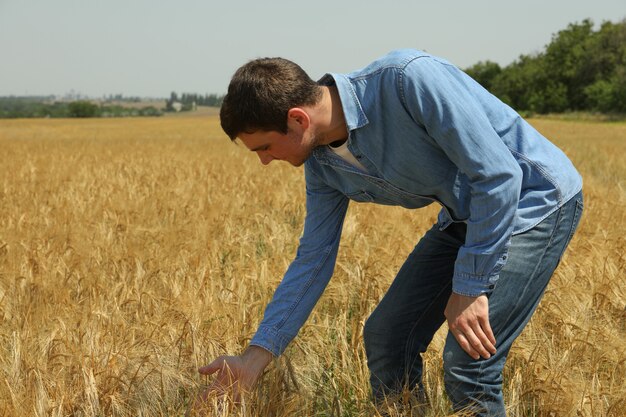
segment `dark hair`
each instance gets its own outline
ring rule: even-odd
[[[291,61],[281,58],[261,58],[249,62],[238,69],[233,76],[222,104],[220,112],[221,125],[226,134],[233,140],[241,133],[246,132],[250,133],[258,130],[287,132],[287,114],[290,108],[307,105],[312,105],[318,102],[321,97],[321,90],[317,83],[311,79],[301,67]]]

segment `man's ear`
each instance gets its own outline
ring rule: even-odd
[[[308,129],[311,123],[310,115],[303,109],[298,107],[295,107],[288,110],[288,117],[287,124],[290,129],[297,131],[304,131]]]

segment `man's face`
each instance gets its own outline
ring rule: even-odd
[[[276,131],[259,131],[252,133],[241,133],[238,137],[245,145],[249,149],[257,154],[261,162],[265,165],[269,164],[272,160],[280,160],[288,162],[294,166],[300,166],[308,159],[316,145],[316,141],[313,137],[305,138],[306,132],[298,133],[290,129],[286,135]]]

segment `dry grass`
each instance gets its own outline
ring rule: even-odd
[[[199,387],[208,382],[198,376],[195,369],[223,352],[240,352],[252,335],[268,300],[295,252],[304,213],[303,172],[278,162],[265,169],[243,146],[233,146],[221,132],[215,118],[177,117],[156,119],[38,120],[0,121],[0,385],[0,416],[182,416]],[[579,232],[561,264],[536,315],[514,347],[506,368],[506,399],[512,416],[626,416],[626,374],[625,183],[626,125],[538,120],[533,123],[558,143],[576,163],[585,178],[586,211]],[[298,338],[266,375],[255,395],[236,412],[216,411],[213,415],[312,416],[376,416],[368,397],[368,376],[360,334],[363,322],[389,284],[404,257],[435,218],[436,208],[414,211],[353,204],[348,215],[335,276]],[[429,417],[451,413],[442,386],[440,354],[444,338],[439,333],[426,357],[425,380],[430,397]]]

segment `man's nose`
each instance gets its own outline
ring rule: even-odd
[[[260,160],[263,165],[267,165],[274,159],[269,153],[265,152],[258,152],[258,156]]]

